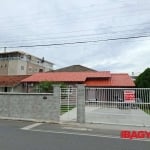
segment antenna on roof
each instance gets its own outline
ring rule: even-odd
[[[4,47],[4,53],[6,53],[6,51],[7,47]]]
[[[45,60],[44,61],[44,56],[41,61],[43,64]]]

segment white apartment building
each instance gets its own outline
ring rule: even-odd
[[[53,65],[55,65],[51,62],[44,60],[44,56],[43,58],[39,58],[35,56],[31,55],[21,51],[14,51],[10,52],[6,52],[0,53],[0,75],[30,75],[37,72],[45,72],[53,70]]]

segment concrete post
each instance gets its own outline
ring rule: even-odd
[[[61,89],[59,84],[54,84],[53,87],[53,95],[56,102],[54,103],[57,103],[56,107],[57,105],[56,109],[58,113],[57,115],[59,116],[58,121],[60,121],[60,106],[61,94],[60,96],[61,92],[60,89],[61,91]]]
[[[77,87],[77,122],[80,123],[85,123],[85,86],[82,84],[78,84]]]
[[[60,85],[58,84],[53,84],[53,92],[54,96],[61,98],[60,97]]]

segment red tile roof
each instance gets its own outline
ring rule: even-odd
[[[21,81],[24,82],[39,82],[44,81],[61,82],[73,82],[75,83],[80,82],[84,84],[86,84],[86,86],[101,87],[134,87],[135,85],[131,78],[130,78],[128,74],[118,74],[112,73],[112,74],[108,71],[105,71],[101,72],[56,72],[42,73],[38,73],[31,76]]]
[[[107,79],[93,79],[87,80],[85,81],[85,85],[89,87],[106,87],[111,86],[111,78]]]
[[[24,82],[39,82],[44,81],[61,82],[83,82],[88,78],[107,78],[111,77],[111,75],[109,71],[105,71],[101,72],[55,72],[39,73],[35,74],[31,76],[30,77],[23,80],[21,81]]]
[[[98,79],[88,80],[85,82],[86,86],[99,87],[134,87],[135,85],[134,83],[128,74],[116,74],[118,73],[114,74],[115,73],[111,74],[111,78],[107,79]]]
[[[119,74],[115,73],[112,73],[111,76],[112,76],[111,81],[111,86],[135,86],[135,84],[129,75],[124,73],[120,74],[122,73]]]
[[[2,87],[6,86],[7,87],[14,86],[20,83],[21,81],[22,80],[30,76],[28,75],[16,75],[12,76],[8,75],[10,76],[0,76],[0,87]]]

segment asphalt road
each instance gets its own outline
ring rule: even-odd
[[[78,128],[70,126],[65,125],[49,124],[36,124],[32,122],[17,121],[1,120],[0,121],[0,150],[149,150],[150,148],[150,141],[127,140],[120,139],[119,136],[119,132],[112,130],[93,129],[87,128]]]

